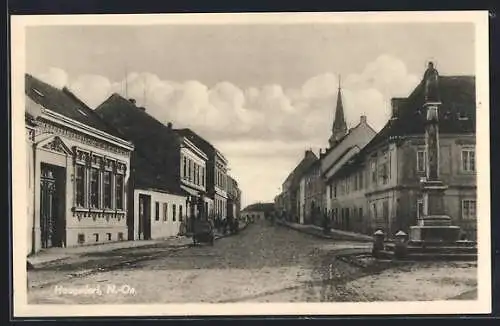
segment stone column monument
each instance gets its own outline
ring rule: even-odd
[[[441,104],[439,90],[439,75],[432,62],[430,62],[424,75],[425,95],[425,100],[423,108],[426,113],[425,130],[425,138],[427,154],[426,178],[421,181],[421,186],[424,202],[424,215],[417,221],[417,225],[410,228],[410,240],[420,242],[420,241],[435,242],[455,242],[459,240],[460,228],[456,226],[451,226],[451,218],[446,215],[444,201],[444,192],[448,187],[439,179],[439,108]]]

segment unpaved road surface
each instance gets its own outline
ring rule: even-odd
[[[184,248],[174,248],[159,245],[142,248],[134,248],[94,254],[93,262],[77,262],[71,265],[55,265],[28,272],[28,302],[45,304],[160,303],[194,303],[198,302],[213,303],[236,302],[316,302],[377,300],[376,293],[388,294],[375,287],[369,278],[386,270],[387,264],[371,264],[367,267],[360,267],[341,259],[343,255],[358,252],[370,252],[371,243],[336,241],[318,238],[283,227],[266,225],[264,221],[251,225],[239,234],[218,240],[213,247],[203,246]],[[94,272],[96,266],[108,264],[113,261],[113,267]],[[457,288],[452,294],[459,295],[461,290]],[[93,274],[84,272],[94,269]],[[467,277],[463,271],[461,278]],[[377,291],[370,291],[370,286]]]

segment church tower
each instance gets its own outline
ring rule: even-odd
[[[339,77],[339,83],[337,99],[335,115],[332,128],[332,134],[329,140],[330,147],[334,147],[341,138],[347,134],[347,127],[344,116],[344,111],[343,109],[342,98],[340,80],[340,75]]]

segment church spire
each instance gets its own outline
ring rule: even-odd
[[[347,127],[344,116],[344,112],[342,100],[341,85],[341,78],[339,74],[339,81],[337,99],[335,115],[332,128],[332,134],[329,141],[331,147],[333,147],[339,139],[343,137],[347,132]]]

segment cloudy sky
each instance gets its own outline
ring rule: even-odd
[[[243,192],[243,206],[258,201],[272,201],[283,181],[309,148],[316,150],[326,147],[333,120],[339,76],[342,84],[344,106],[348,127],[356,126],[360,115],[366,115],[371,126],[378,131],[389,118],[391,97],[408,95],[420,80],[428,60],[434,60],[441,75],[474,75],[474,26],[470,24],[447,23],[369,24],[321,24],[287,25],[205,25],[103,26],[50,26],[28,27],[26,31],[26,66],[28,72],[57,87],[67,86],[93,109],[114,92],[134,98],[152,115],[164,123],[172,122],[175,127],[190,127],[218,147],[230,160],[230,172],[239,182]]]

